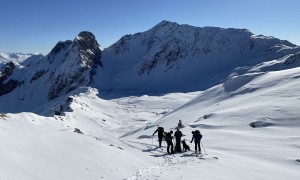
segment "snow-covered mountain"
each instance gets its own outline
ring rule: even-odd
[[[267,71],[273,69],[286,69],[299,66],[299,47],[288,42],[271,37],[253,34],[245,29],[228,29],[212,27],[206,27],[202,28],[179,24],[166,21],[163,21],[150,30],[132,35],[126,35],[110,47],[103,50],[99,45],[92,33],[88,32],[81,32],[73,41],[69,40],[58,43],[45,58],[29,58],[25,61],[20,63],[15,61],[2,66],[0,78],[0,102],[11,101],[11,107],[4,103],[0,103],[0,108],[5,112],[13,112],[30,111],[51,100],[66,94],[81,86],[89,86],[104,90],[109,89],[149,93],[154,92],[160,93],[173,92],[187,92],[206,89],[223,82],[231,75],[243,74],[248,71]],[[30,102],[30,106],[26,105]]]
[[[20,63],[29,58],[30,57],[35,56],[35,58],[39,58],[43,57],[43,55],[36,53],[32,54],[34,53],[0,53],[0,66],[9,62],[14,61]]]
[[[99,92],[96,88],[85,87],[79,88],[70,95],[69,107],[74,111],[66,112],[64,116],[45,117],[30,113],[13,113],[0,114],[0,158],[1,178],[15,180],[20,178],[33,180],[38,179],[124,179],[128,180],[149,179],[188,179],[195,180],[201,178],[209,180],[229,179],[242,180],[260,179],[264,180],[279,179],[297,180],[300,175],[299,167],[300,159],[299,103],[300,67],[291,69],[264,73],[250,73],[233,77],[225,82],[203,92],[185,93],[175,93],[157,96],[147,95],[139,95],[135,96],[113,91]],[[180,118],[185,126],[182,130],[183,136],[190,148],[194,151],[194,144],[188,142],[192,139],[191,132],[197,129],[203,134],[202,145],[202,152],[205,156],[197,156],[190,151],[171,155],[166,155],[166,145],[164,141],[162,149],[158,148],[157,136],[151,136],[158,125],[164,127],[166,131],[173,130],[177,125]],[[52,108],[65,101],[61,98],[56,98],[46,106]],[[45,105],[38,112],[46,110]]]
[[[0,67],[0,164],[0,179],[125,179],[129,180],[148,179],[197,179],[201,178],[210,180],[221,179],[289,179],[294,180],[299,179],[300,154],[299,107],[300,48],[288,42],[271,37],[256,35],[244,29],[228,29],[212,27],[200,28],[163,21],[148,31],[131,35],[126,35],[110,47],[102,50],[92,32],[81,32],[72,40],[60,41],[45,58],[29,58],[23,62],[11,61]],[[166,131],[173,130],[177,126],[178,120],[182,120],[185,127],[181,129],[183,136],[192,151],[195,145],[188,142],[192,139],[191,132],[197,129],[203,134],[202,145],[203,156],[197,156],[190,151],[167,156],[165,142],[162,149],[157,148],[157,137],[152,135],[157,126],[163,126]]]
[[[72,41],[68,40],[63,42],[59,42],[45,58],[40,59],[30,58],[20,64],[13,61],[2,67],[2,71],[0,73],[0,107],[2,111],[20,112],[21,111],[32,111],[37,107],[51,100],[67,93],[81,86],[89,85],[93,85],[93,76],[95,73],[97,68],[101,69],[102,65],[101,58],[101,52],[100,47],[96,40],[94,35],[89,32],[82,32]],[[9,104],[5,103],[8,101],[13,102]]]
[[[100,88],[115,89],[131,89],[160,91],[165,90],[170,92],[177,91],[182,91],[203,90],[225,81],[227,76],[237,67],[249,68],[263,62],[273,60],[299,52],[299,47],[288,42],[277,39],[277,38],[260,35],[255,35],[245,29],[228,29],[213,27],[206,27],[202,28],[179,24],[166,21],[163,21],[148,31],[122,37],[119,41],[103,51],[103,62],[106,74],[108,77],[103,79],[110,81],[105,82],[98,80]]]

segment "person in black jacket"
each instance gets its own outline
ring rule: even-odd
[[[161,148],[162,139],[163,139],[164,128],[162,127],[158,127],[157,130],[153,133],[153,137],[157,131],[158,133],[158,138],[159,144],[159,148]]]
[[[202,138],[202,136],[199,130],[195,130],[197,131],[192,131],[193,136],[191,142],[192,143],[195,138],[195,151],[197,154],[197,146],[199,150],[199,153],[201,153],[201,151],[200,142]]]
[[[171,131],[166,134],[167,149],[167,153],[170,154],[169,148],[171,147],[171,153],[173,154],[174,153],[173,148],[173,141],[172,143],[173,135],[172,137],[173,131]]]
[[[175,149],[176,152],[181,152],[181,141],[182,133],[179,129],[178,127],[177,130],[174,135],[176,140],[176,144]]]

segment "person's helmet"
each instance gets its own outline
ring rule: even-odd
[[[183,121],[179,120],[180,123]]]
[[[171,129],[170,133],[172,134],[173,132]]]

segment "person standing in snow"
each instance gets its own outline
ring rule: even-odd
[[[158,133],[158,138],[159,144],[159,148],[161,148],[162,138],[163,140],[164,128],[162,127],[158,127],[157,130],[153,133],[153,137],[157,131]]]
[[[193,136],[191,142],[192,143],[194,139],[195,141],[194,140],[195,144],[195,151],[197,154],[197,146],[199,150],[199,153],[201,153],[200,140],[201,142],[202,136],[199,130],[195,130],[197,131],[192,131]]]
[[[173,154],[174,153],[173,148],[173,141],[172,143],[173,135],[172,137],[173,131],[171,131],[167,133],[166,136],[167,148],[167,152],[168,154]],[[171,153],[170,152],[169,148],[170,149],[171,147]]]
[[[184,124],[183,126],[181,119],[180,121],[179,119],[178,128],[184,128]]]
[[[178,127],[177,130],[174,135],[176,140],[175,151],[177,152],[181,152],[181,141],[182,133],[179,129]]]

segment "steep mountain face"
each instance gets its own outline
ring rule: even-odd
[[[101,60],[101,52],[100,47],[96,40],[94,35],[89,32],[81,32],[75,39],[73,42],[67,41],[58,43],[55,48],[51,52],[48,58],[51,62],[55,61],[59,61],[60,65],[56,71],[52,72],[54,81],[51,86],[48,95],[49,99],[53,99],[61,95],[69,92],[79,86],[91,84],[93,80],[92,76],[94,75],[98,66],[103,67]],[[64,58],[57,58],[57,54],[58,56]]]
[[[5,96],[0,96],[0,108],[2,111],[9,110],[19,111],[18,109],[26,110],[30,111],[50,100],[66,94],[75,89],[81,86],[93,85],[93,76],[95,73],[97,68],[101,69],[102,67],[100,47],[92,33],[88,32],[82,32],[72,41],[68,40],[63,42],[58,42],[57,44],[47,56],[39,60],[33,59],[29,59],[20,64],[14,62],[7,65],[0,73],[0,86],[4,87],[1,91],[1,95],[6,94]],[[15,102],[11,103],[11,107],[5,103],[6,99]]]
[[[245,29],[228,29],[212,27],[206,27],[202,28],[185,25],[181,25],[167,21],[163,21],[151,29],[145,32],[132,35],[127,35],[123,37],[116,43],[103,51],[103,61],[104,65],[109,71],[109,82],[104,82],[100,81],[99,87],[105,88],[122,89],[136,89],[153,90],[170,89],[171,91],[178,90],[194,90],[205,89],[221,82],[229,75],[231,71],[237,67],[244,66],[252,66],[262,62],[279,58],[285,55],[294,53],[300,49],[291,43],[274,38],[260,35],[255,35]]]
[[[17,65],[17,63],[15,62],[9,62],[11,63],[7,63],[7,64],[0,73],[0,96],[6,94],[10,92],[16,88],[18,84],[18,81],[13,79],[11,79],[6,82],[7,78],[11,75],[12,75]]]
[[[69,40],[58,43],[47,56],[39,59],[35,58],[29,58],[22,63],[12,62],[0,68],[0,111],[7,112],[31,111],[51,100],[58,98],[65,98],[68,102],[68,94],[79,87],[86,86],[96,87],[101,90],[108,89],[138,91],[145,93],[154,92],[162,93],[179,91],[183,92],[203,90],[245,73],[281,70],[300,66],[300,47],[276,38],[253,34],[245,29],[228,29],[212,27],[203,28],[163,21],[150,30],[132,35],[126,35],[107,49],[102,50],[91,32],[80,32],[73,41]],[[7,105],[7,101],[12,102]]]

